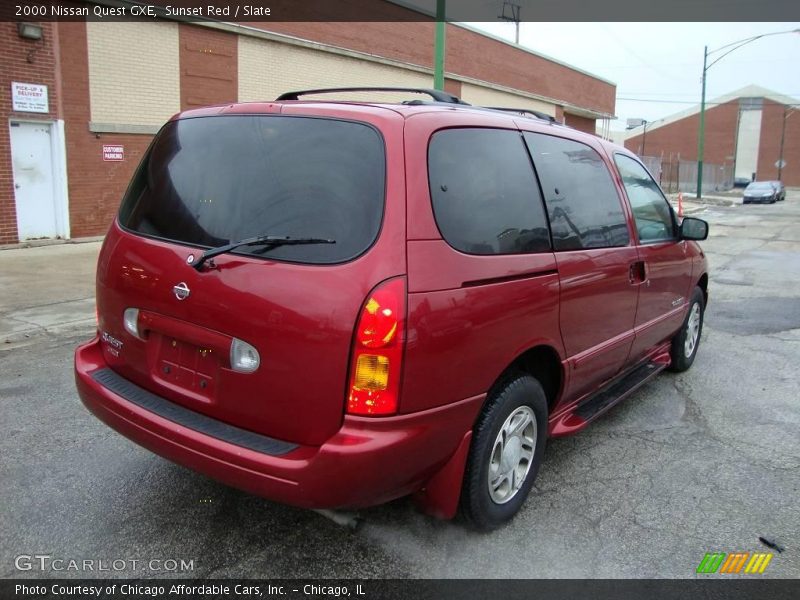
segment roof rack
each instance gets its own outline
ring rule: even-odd
[[[484,107],[493,110],[508,112],[515,112],[523,115],[528,114],[533,116],[550,122],[555,124],[559,124],[554,117],[546,113],[530,109],[521,108],[499,107]]]
[[[324,94],[360,92],[387,92],[400,93],[404,92],[429,95],[435,103],[452,104],[470,107],[477,110],[496,111],[507,113],[515,113],[523,116],[528,115],[555,125],[562,125],[552,116],[543,112],[525,108],[480,106],[473,106],[454,95],[444,91],[427,88],[393,87],[382,87],[366,86],[362,87],[350,87],[326,88],[292,91],[281,93],[275,101],[292,101],[299,100],[301,96]],[[431,102],[418,99],[402,101],[404,105],[425,105]]]
[[[345,87],[341,88],[328,88],[286,92],[277,97],[276,101],[291,100],[299,100],[300,96],[319,94],[351,92],[409,92],[428,95],[435,101],[445,103],[466,105],[466,103],[456,96],[440,90],[421,88],[389,87]]]

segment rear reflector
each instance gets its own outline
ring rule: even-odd
[[[351,359],[351,369],[347,407],[347,413],[358,415],[386,415],[397,413],[404,338],[404,325],[406,305],[406,293],[404,278],[395,278],[382,283],[371,292],[364,303],[357,323]]]

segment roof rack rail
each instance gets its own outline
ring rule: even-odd
[[[410,92],[428,95],[435,101],[445,103],[466,105],[466,103],[456,96],[440,90],[421,88],[389,87],[343,87],[341,88],[327,88],[285,92],[278,97],[275,101],[292,100],[299,100],[300,96],[315,94],[340,93],[343,92]]]
[[[519,113],[523,115],[528,114],[555,124],[559,124],[554,117],[546,113],[530,109],[505,107],[484,107],[489,109],[498,111]]]

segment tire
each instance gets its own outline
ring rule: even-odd
[[[674,372],[684,372],[691,367],[695,359],[700,343],[704,316],[705,304],[704,295],[700,287],[695,287],[692,293],[686,318],[681,328],[672,341],[670,354],[671,358],[671,363],[668,369]],[[690,343],[690,339],[695,340]]]
[[[514,373],[500,382],[490,391],[488,400],[474,428],[461,495],[461,511],[467,522],[476,529],[484,531],[495,529],[514,517],[526,500],[538,472],[544,452],[547,430],[547,401],[542,387],[536,379],[526,374]],[[516,467],[503,471],[516,462]]]

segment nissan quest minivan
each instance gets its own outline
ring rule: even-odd
[[[343,89],[285,93],[275,102],[234,104],[187,111],[173,117],[155,137],[132,180],[103,245],[97,269],[98,336],[75,351],[76,382],[83,404],[103,422],[147,449],[234,487],[283,503],[309,508],[358,509],[412,494],[423,511],[446,519],[460,512],[477,529],[493,529],[513,517],[528,496],[541,462],[547,438],[574,434],[663,370],[684,371],[695,361],[709,294],[705,255],[696,242],[707,237],[708,224],[692,217],[679,221],[656,182],[633,153],[530,111],[469,106],[443,91],[388,88],[346,88],[348,92],[394,91],[418,98],[395,104],[299,99]]]

